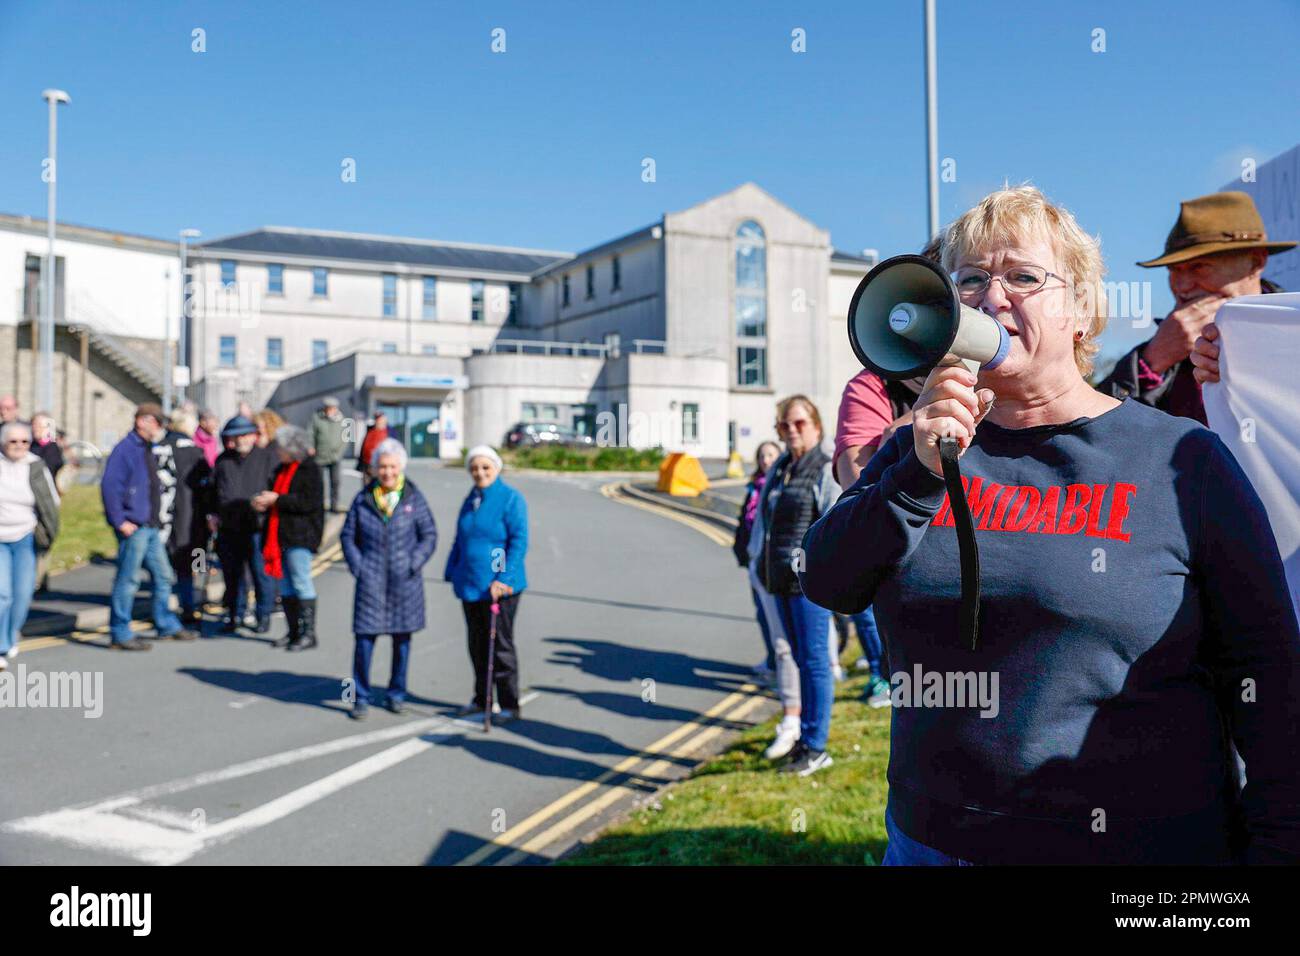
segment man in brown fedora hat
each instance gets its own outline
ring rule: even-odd
[[[1129,397],[1176,415],[1207,423],[1194,364],[1188,359],[1201,335],[1214,338],[1212,320],[1223,302],[1240,296],[1281,292],[1280,288],[1261,276],[1270,252],[1286,252],[1298,244],[1293,241],[1270,241],[1252,198],[1244,192],[1229,191],[1212,194],[1183,202],[1177,222],[1169,233],[1162,256],[1136,264],[1146,268],[1167,267],[1176,308],[1159,323],[1153,337],[1121,358],[1109,376],[1097,387],[1115,398]]]

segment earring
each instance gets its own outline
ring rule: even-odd
[[[1074,337],[1076,341],[1082,341],[1084,334],[1083,330],[1077,330]]]

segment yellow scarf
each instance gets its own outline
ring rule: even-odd
[[[381,484],[376,481],[372,492],[376,506],[385,520],[390,519],[401,497],[405,482],[405,476],[401,475],[395,488],[391,491],[385,492]]]

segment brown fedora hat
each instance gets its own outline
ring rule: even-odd
[[[1298,245],[1293,241],[1269,241],[1260,215],[1250,195],[1239,190],[1211,194],[1181,203],[1180,214],[1166,241],[1164,253],[1159,258],[1135,263],[1147,268],[1166,266],[1214,253],[1259,248],[1274,252],[1286,251]]]

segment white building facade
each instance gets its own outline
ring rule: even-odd
[[[326,396],[338,398],[346,416],[360,423],[382,410],[415,457],[454,458],[477,442],[498,445],[517,422],[551,422],[593,436],[598,443],[651,447],[722,459],[734,448],[748,459],[761,441],[774,438],[775,403],[788,394],[803,393],[818,403],[830,440],[841,388],[859,368],[847,344],[845,315],[853,289],[875,260],[833,251],[828,234],[751,182],[580,253],[271,227],[189,246],[187,297],[182,306],[179,244],[60,224],[58,232],[59,396],[54,413],[72,437],[110,446],[130,425],[131,407],[163,398],[164,349],[170,340],[187,396],[225,419],[242,400],[304,425]],[[45,227],[41,220],[0,216],[0,280],[10,292],[0,316],[0,391],[17,393],[24,413],[30,415],[35,368],[32,346]]]
[[[578,254],[270,228],[201,245],[191,252],[194,297],[190,356],[201,403],[224,409],[243,399],[256,406],[269,403],[292,421],[305,423],[326,395],[339,398],[346,416],[365,420],[381,409],[415,455],[452,458],[480,441],[495,445],[518,422],[550,421],[593,436],[599,444],[625,444],[723,458],[734,448],[748,458],[762,440],[774,438],[775,402],[788,394],[805,393],[822,408],[829,440],[841,388],[859,368],[847,344],[845,317],[851,292],[874,260],[833,251],[828,234],[751,183]]]

